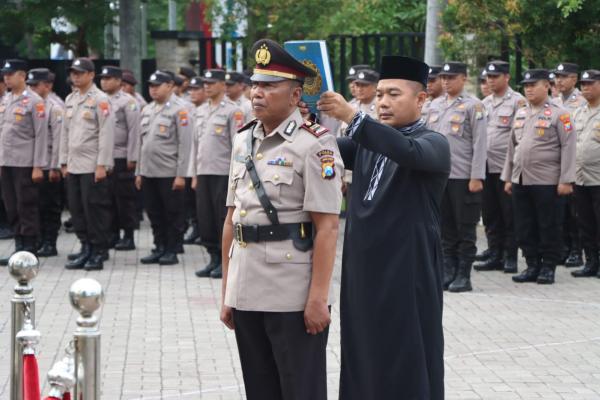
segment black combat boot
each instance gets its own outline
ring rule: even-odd
[[[448,290],[449,292],[458,293],[463,292],[472,291],[472,287],[470,279],[471,270],[472,264],[468,262],[462,262],[462,260],[459,264],[456,277],[453,282],[449,285]]]
[[[198,277],[210,277],[212,271],[217,269],[217,267],[219,267],[221,263],[221,259],[220,254],[216,253],[209,253],[210,259],[209,263],[202,269],[196,271],[195,274]]]
[[[598,252],[586,248],[584,251],[586,260],[585,264],[583,268],[579,270],[573,271],[571,273],[572,276],[577,278],[582,277],[593,277],[598,275],[599,269],[599,259]]]
[[[159,261],[158,261],[160,265],[174,265],[179,263],[178,256],[177,258],[177,253],[174,251],[166,251],[159,259]]]
[[[65,266],[66,269],[83,269],[88,261],[92,255],[92,246],[88,243],[84,243],[86,244],[82,244],[82,250],[79,257],[75,258],[68,262]]]
[[[41,244],[37,250],[37,256],[40,257],[48,257],[57,256],[58,254],[56,244],[56,239],[51,239],[47,238],[43,240]]]
[[[84,266],[85,271],[99,270],[103,270],[103,264],[106,252],[105,249],[95,248],[92,252],[91,256],[89,257]]]
[[[0,266],[7,266],[9,262],[10,257],[17,252],[25,250],[24,249],[24,237],[19,235],[15,235],[14,238],[15,247],[13,252],[7,257],[0,259]]]
[[[477,271],[493,271],[498,270],[500,271],[504,269],[504,265],[502,257],[502,252],[496,249],[491,249],[489,257],[485,260],[477,263],[472,267]]]
[[[158,264],[160,259],[164,254],[165,253],[165,249],[163,245],[158,245],[156,248],[151,251],[151,254],[140,259],[141,264]]]
[[[68,260],[71,261],[81,257],[82,255],[90,252],[90,246],[89,242],[81,242],[81,247],[79,252],[70,254],[67,257]]]
[[[135,250],[135,244],[133,236],[133,230],[125,230],[124,237],[118,241],[115,245],[115,250],[122,251],[128,251]]]
[[[475,261],[477,261],[481,262],[486,260],[490,257],[491,253],[491,249],[489,248],[480,253],[477,253],[475,257]]]
[[[579,250],[571,250],[571,251],[568,256],[564,263],[565,267],[576,267],[584,265],[581,253]]]
[[[526,260],[527,267],[521,274],[513,276],[512,280],[517,283],[536,282],[540,271],[539,262],[536,260],[530,260]]]
[[[184,238],[184,244],[195,244],[196,239],[198,239],[200,235],[199,235],[197,223],[196,222],[192,222],[191,226],[191,230],[189,232]]]
[[[519,249],[516,248],[505,251],[504,268],[503,266],[504,273],[508,273],[513,274],[518,272],[518,250]]]
[[[540,284],[553,284],[555,280],[555,272],[556,266],[551,264],[545,263],[543,263],[537,279],[537,283]]]
[[[222,277],[222,265],[220,262],[219,264],[216,268],[211,271],[210,276],[212,278],[217,279],[221,279]]]

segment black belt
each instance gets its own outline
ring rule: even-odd
[[[293,223],[274,225],[267,225],[263,226],[255,225],[243,225],[238,223],[234,225],[234,236],[236,241],[243,247],[248,243],[254,242],[277,241],[281,241],[289,239],[296,241],[312,241],[313,232],[312,231],[312,223],[308,222],[304,223]]]

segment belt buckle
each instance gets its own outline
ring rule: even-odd
[[[235,226],[235,238],[238,243],[241,246],[239,247],[245,248],[247,245],[243,238],[243,228],[242,224],[238,223]]]

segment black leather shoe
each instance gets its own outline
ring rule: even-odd
[[[1,226],[0,229],[0,240],[3,240],[12,239],[14,236],[13,230],[10,227],[6,226]]]
[[[458,263],[453,260],[444,259],[444,267],[443,286],[443,290],[448,290],[449,285],[455,280],[457,273],[457,264]]]
[[[80,251],[76,253],[69,254],[67,257],[68,260],[71,261],[75,260],[79,258],[84,254],[90,252],[91,248],[90,249],[90,244],[86,242],[82,242],[81,245]]]
[[[475,261],[484,261],[488,259],[490,257],[491,253],[491,249],[487,248],[489,249],[487,249],[480,253],[476,254],[475,259]]]
[[[539,268],[533,267],[528,267],[528,268],[524,270],[521,274],[513,276],[512,279],[514,282],[519,283],[532,282],[536,282],[539,274]]]
[[[543,265],[538,276],[537,281],[538,284],[553,284],[555,281],[555,266],[547,265]]]
[[[176,253],[172,252],[165,252],[159,259],[158,261],[160,265],[174,265],[179,263],[179,261]]]
[[[488,271],[503,270],[504,268],[501,252],[496,250],[491,250],[489,257],[485,261],[479,262],[472,267],[478,271]]]
[[[68,262],[65,266],[65,270],[66,269],[70,270],[83,269],[87,262],[90,257],[90,253],[88,253],[80,256],[80,257]]]
[[[56,244],[51,242],[43,242],[39,249],[37,251],[37,256],[40,257],[46,257],[57,256],[58,254],[56,246]]]
[[[161,246],[160,248],[156,248],[152,250],[151,254],[140,259],[141,264],[158,264],[160,259],[163,255],[165,252],[164,250]]]
[[[458,293],[463,292],[472,291],[472,287],[470,279],[471,265],[470,263],[461,263],[458,268],[456,277],[453,282],[449,285],[448,290],[449,292]]]
[[[118,241],[116,245],[114,246],[115,250],[122,251],[126,251],[135,250],[136,247],[133,238],[123,238]]]
[[[210,277],[216,279],[221,279],[222,277],[222,265],[219,264],[217,267],[210,272]]]
[[[210,255],[209,253],[210,259],[210,260],[208,264],[202,269],[196,271],[195,274],[198,277],[209,277],[211,276],[211,272],[217,268],[221,263],[221,259],[220,255],[211,253]]]
[[[597,266],[594,268],[588,265],[585,265],[582,269],[574,271],[571,272],[571,275],[576,278],[585,277],[593,277],[598,275],[599,270]]]
[[[197,225],[193,224],[192,227],[191,231],[184,237],[184,244],[194,244],[197,238],[199,238],[199,234],[197,229]]]
[[[101,251],[94,253],[87,261],[84,266],[85,271],[98,270],[102,270],[103,268],[103,258],[104,256],[102,251]]]
[[[576,267],[581,266],[584,264],[581,253],[576,252],[571,252],[567,258],[564,263],[565,267]]]
[[[511,274],[517,273],[518,271],[518,266],[517,259],[515,258],[506,258],[504,264],[503,269],[504,273]]]

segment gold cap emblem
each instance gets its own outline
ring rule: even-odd
[[[255,58],[256,63],[261,65],[266,66],[270,63],[271,59],[271,54],[266,44],[264,44],[256,51]]]

